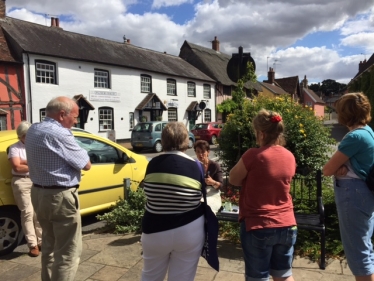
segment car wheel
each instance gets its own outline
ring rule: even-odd
[[[160,141],[157,141],[154,146],[154,151],[157,152],[162,152],[162,145]]]
[[[217,143],[217,138],[214,134],[211,139],[211,144],[216,145]]]
[[[192,148],[194,144],[194,143],[192,138],[189,139],[188,148]]]
[[[20,216],[19,212],[5,211],[0,211],[0,256],[11,253],[18,245],[22,237],[20,237],[23,232],[21,230]]]

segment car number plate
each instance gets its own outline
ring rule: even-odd
[[[142,147],[144,145],[141,143],[137,143],[136,146],[138,147]]]

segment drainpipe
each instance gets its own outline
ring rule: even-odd
[[[28,101],[29,107],[28,105],[28,110],[30,114],[30,118],[29,122],[32,123],[33,123],[32,106],[32,102],[31,85],[31,81],[30,66],[30,62],[29,55],[30,54],[26,53],[27,57],[27,64],[28,72],[27,70],[28,78],[28,95],[29,103]]]

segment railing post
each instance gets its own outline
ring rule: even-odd
[[[131,181],[130,183],[130,178],[124,178],[123,182],[124,184],[124,199],[127,200],[129,196]]]

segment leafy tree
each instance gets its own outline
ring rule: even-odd
[[[347,85],[343,83],[336,82],[335,80],[329,79],[325,79],[327,80],[323,80],[320,86],[320,89],[319,89],[324,95],[329,96],[333,93],[337,93],[341,90],[347,87]]]
[[[320,83],[316,84],[313,84],[309,85],[309,89],[310,89],[317,93],[318,92],[320,91],[320,85],[321,87]]]

